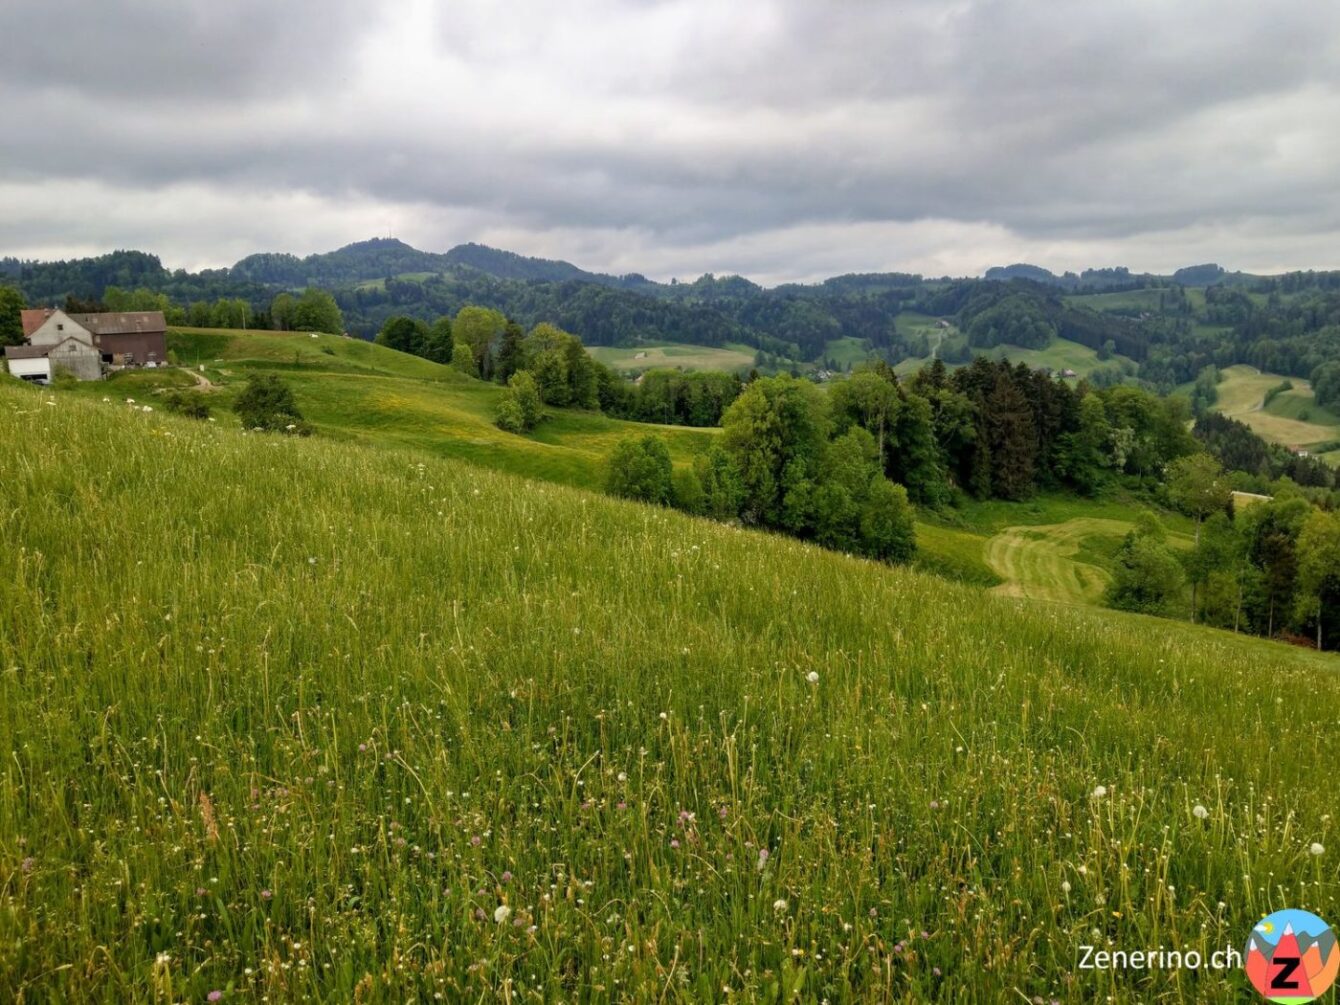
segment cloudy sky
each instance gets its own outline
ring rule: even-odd
[[[612,272],[640,271],[657,278],[738,272],[766,282],[902,268],[930,274],[977,274],[990,265],[1025,260],[1057,269],[1118,265],[1162,271],[1205,260],[1254,271],[1340,266],[1340,5],[1329,0],[963,0],[509,0],[405,0],[379,5],[346,0],[2,0],[0,13],[0,256],[65,257],[131,247],[157,252],[170,267],[224,266],[255,250],[320,251],[387,234],[435,252],[471,240]]]

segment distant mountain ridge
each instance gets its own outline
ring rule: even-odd
[[[423,252],[395,238],[376,238],[352,243],[334,251],[300,257],[285,253],[257,253],[242,259],[228,270],[233,280],[297,286],[310,285],[336,285],[415,273],[444,273],[460,268],[472,269],[498,279],[547,282],[586,282],[614,288],[635,289],[660,286],[640,275],[614,276],[586,271],[566,261],[528,257],[476,243],[461,244],[444,253]]]
[[[1170,276],[1151,273],[1133,273],[1126,267],[1088,269],[1078,274],[1071,271],[1058,275],[1043,267],[1025,263],[1017,263],[987,269],[983,278],[989,281],[1009,281],[1019,279],[1069,289],[1098,289],[1159,282],[1164,283],[1170,282],[1185,286],[1234,285],[1256,281],[1270,277],[1241,272],[1229,272],[1216,263],[1201,264],[1178,269]]]

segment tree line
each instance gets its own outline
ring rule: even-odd
[[[1218,627],[1273,637],[1295,634],[1310,639],[1317,648],[1340,648],[1340,514],[1313,506],[1298,487],[1287,481],[1277,484],[1274,496],[1233,496],[1232,477],[1209,454],[1195,454],[1175,462],[1167,471],[1166,500],[1196,520],[1195,545],[1188,551],[1176,551],[1168,546],[1166,533],[1155,517],[1143,514],[1116,554],[1114,576],[1105,596],[1108,603],[1117,608],[1167,616],[1184,617]]]

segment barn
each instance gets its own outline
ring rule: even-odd
[[[166,363],[166,323],[162,311],[140,312],[112,312],[69,314],[59,309],[45,308],[22,311],[21,318],[24,335],[31,346],[55,346],[72,337],[96,350],[102,362],[114,367]]]

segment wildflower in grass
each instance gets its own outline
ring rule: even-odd
[[[1071,891],[1072,887],[1069,881],[1062,881],[1060,888],[1063,894],[1068,895]]]
[[[938,800],[931,800],[929,804],[929,808],[933,811],[940,809],[940,804]]]
[[[719,808],[719,818],[724,821],[728,816],[728,809],[725,805]]]
[[[938,978],[942,976],[942,970],[938,967],[933,967],[932,972],[933,976]]]
[[[26,875],[31,874],[35,867],[35,860],[31,855],[23,859],[20,865],[22,872]]]
[[[219,1002],[224,996],[222,990],[215,990],[211,990],[207,995],[207,1001],[212,1002]]]
[[[1193,815],[1200,820],[1204,820],[1208,818],[1209,812],[1207,808],[1201,804],[1197,804],[1193,809]]]
[[[513,879],[513,874],[509,871],[504,871],[500,878],[503,883],[508,883]]]
[[[366,752],[368,748],[366,743],[359,743],[358,748],[359,752]]]
[[[495,923],[502,924],[507,921],[511,914],[511,908],[504,904],[496,908],[493,915]]]
[[[670,842],[670,847],[673,849],[678,849],[680,846],[680,842],[676,839],[672,839]]]
[[[621,801],[615,806],[619,810],[627,810],[627,802]]]
[[[811,671],[806,675],[806,680],[812,685],[816,685],[819,681],[819,674],[815,671]]]
[[[273,892],[267,888],[260,891],[260,897],[264,900],[269,901],[273,896]]]
[[[470,840],[471,845],[475,847],[479,847],[482,842],[480,836],[476,835],[473,835]]]
[[[617,776],[617,780],[622,783],[627,781],[627,773],[620,771]]]
[[[785,913],[789,908],[789,902],[785,899],[778,898],[773,904],[773,910],[778,913]]]
[[[1320,842],[1314,842],[1310,845],[1309,850],[1310,854],[1314,856],[1322,856],[1325,852],[1325,848]]]
[[[1092,792],[1092,798],[1097,799],[1103,799],[1108,793],[1107,788],[1103,785],[1097,785]]]

